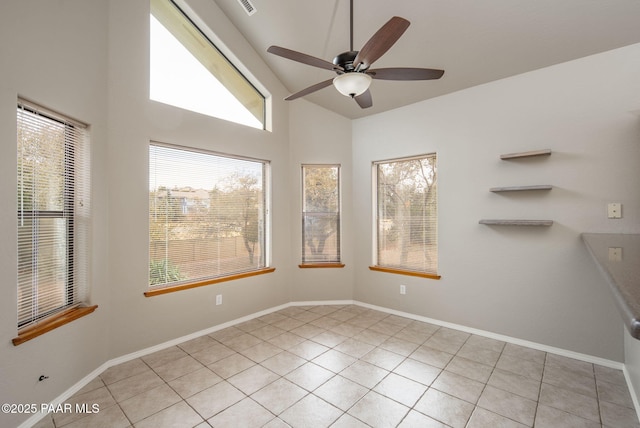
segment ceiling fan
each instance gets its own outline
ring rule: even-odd
[[[291,60],[312,66],[337,72],[337,77],[320,82],[288,96],[285,100],[293,100],[310,94],[333,84],[339,92],[354,99],[362,109],[373,106],[372,98],[369,88],[372,79],[402,81],[425,80],[439,79],[444,74],[444,70],[420,68],[401,67],[370,69],[371,65],[388,51],[402,35],[410,25],[409,21],[403,18],[394,16],[385,24],[368,40],[360,51],[353,51],[353,0],[350,0],[350,50],[339,54],[331,62],[306,54],[277,46],[270,46],[266,52]]]

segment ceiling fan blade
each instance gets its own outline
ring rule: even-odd
[[[384,80],[408,81],[419,80],[433,80],[441,78],[444,73],[444,70],[421,68],[398,67],[396,68],[384,68],[367,70],[367,72],[373,79]]]
[[[309,87],[295,93],[285,98],[288,101],[296,99],[304,96],[324,88],[329,86],[333,83],[333,79],[329,79],[322,82],[313,85]]]
[[[371,93],[369,89],[368,88],[365,92],[360,95],[355,97],[355,99],[359,106],[363,109],[371,107],[373,105]]]
[[[270,46],[267,50],[269,53],[280,56],[284,58],[288,59],[308,65],[329,70],[341,70],[342,68],[332,63],[316,57],[295,51],[285,48],[277,46]]]
[[[374,62],[387,52],[403,34],[410,25],[409,21],[400,17],[394,16],[375,33],[366,43],[358,53],[353,63],[356,68],[360,65],[360,70],[365,70]]]

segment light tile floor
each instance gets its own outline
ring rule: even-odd
[[[621,371],[357,306],[290,307],[110,368],[72,397],[68,402],[99,405],[100,412],[92,414],[53,414],[40,421],[37,427],[235,427],[453,427],[640,427],[624,377]]]

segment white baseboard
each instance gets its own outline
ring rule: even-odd
[[[63,403],[95,378],[109,368],[179,344],[189,340],[221,330],[292,306],[345,305],[355,305],[403,317],[469,333],[547,352],[611,368],[623,370],[636,410],[640,409],[637,397],[629,378],[628,373],[623,363],[545,345],[447,322],[353,300],[339,300],[335,301],[312,301],[292,302],[264,310],[196,332],[156,345],[109,360],[97,368],[51,402],[52,406]],[[32,416],[17,428],[30,428],[47,414],[37,413]]]

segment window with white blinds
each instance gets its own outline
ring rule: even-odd
[[[377,162],[373,163],[374,181],[376,185],[375,200],[376,225],[375,258],[374,264],[382,267],[437,275],[438,265],[437,236],[437,170],[435,153],[415,157]]]
[[[340,165],[302,165],[303,191],[302,226],[302,263],[340,263]]]
[[[268,181],[269,165],[267,161],[235,157],[162,144],[153,142],[149,146],[149,288],[157,288],[204,282],[231,275],[260,270],[267,267],[267,233]]]
[[[19,100],[17,110],[17,200],[18,264],[17,268],[18,308],[18,328],[24,328],[59,312],[84,302],[87,296],[88,280],[88,230],[90,208],[89,193],[90,188],[88,134],[86,126],[70,119],[24,100]]]

